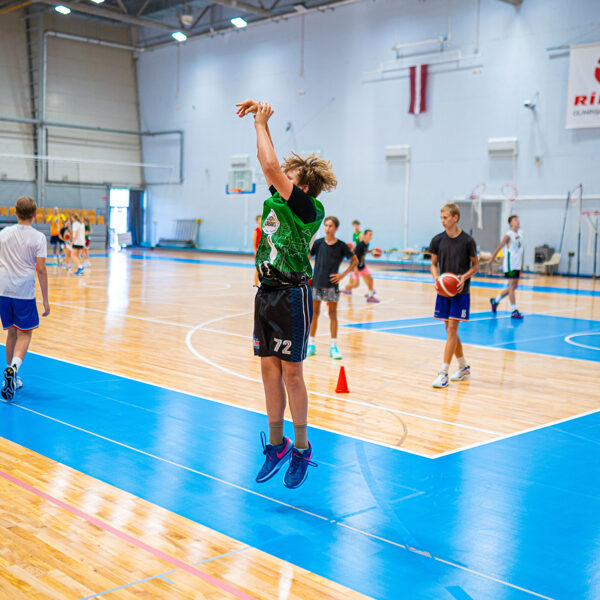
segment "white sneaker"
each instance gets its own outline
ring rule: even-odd
[[[466,367],[459,369],[450,377],[450,381],[456,382],[460,381],[464,381],[470,379],[470,366],[466,366]]]
[[[21,379],[17,376],[16,381],[15,389],[19,389],[23,387],[23,383]]]
[[[443,388],[447,387],[449,382],[448,377],[448,373],[444,371],[440,371],[437,376],[432,385],[435,388]]]

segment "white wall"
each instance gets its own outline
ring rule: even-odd
[[[47,55],[47,121],[139,131],[136,70],[133,52],[56,38],[48,36]],[[85,130],[50,127],[48,131],[48,155],[96,161],[90,163],[48,162],[48,180],[78,184],[109,184],[134,187],[144,184],[141,167],[105,164],[101,161],[141,163],[141,144],[138,136],[94,132]],[[16,11],[0,18],[0,116],[31,118],[30,98],[24,13]],[[126,27],[86,21],[73,14],[64,17],[44,14],[43,29],[108,40],[131,45],[130,29]],[[60,187],[47,186],[47,204],[59,203],[66,207],[91,205],[97,210],[106,204],[97,197],[106,196],[106,190],[88,192],[75,184],[71,193],[67,185]],[[32,126],[0,122],[0,153],[30,154],[34,152]],[[32,181],[35,177],[33,160],[0,158],[0,199],[3,204],[13,203],[14,186],[3,185],[1,178]],[[36,95],[39,88],[37,78],[39,51],[37,18],[32,21],[32,48]]]
[[[31,118],[31,114],[25,32],[22,21],[16,12],[0,16],[0,116],[23,118]],[[0,153],[30,155],[33,151],[32,129],[30,125],[0,122]],[[33,180],[35,176],[33,162],[15,158],[0,157],[0,179],[17,180]]]
[[[48,41],[46,114],[49,121],[127,130],[139,130],[135,61],[131,51],[88,44],[49,36]],[[110,133],[100,133],[73,129],[49,128],[48,139],[48,153],[52,156],[83,158],[89,160],[142,163],[140,137]],[[94,164],[57,162],[50,165],[48,179],[61,181],[65,176],[71,181],[137,186],[142,184],[141,168],[98,163]],[[89,37],[105,36],[108,30],[105,26],[98,31],[98,26],[81,20],[68,20],[52,17],[45,20],[46,29],[57,28]],[[131,42],[128,28],[114,26],[111,30],[113,40],[127,45]]]
[[[476,0],[412,0],[363,1],[336,10],[306,16],[304,76],[300,76],[300,19],[296,18],[144,53],[138,61],[142,126],[153,129],[182,128],[186,133],[186,180],[182,186],[152,186],[149,191],[150,220],[158,222],[158,235],[168,235],[173,218],[202,217],[201,245],[208,248],[241,248],[244,238],[243,197],[224,195],[231,154],[248,153],[256,166],[253,122],[234,118],[234,103],[247,97],[270,100],[276,109],[271,128],[279,157],[292,150],[318,150],[333,162],[340,184],[336,191],[322,196],[327,211],[342,219],[341,235],[349,237],[353,217],[375,230],[374,245],[403,247],[404,166],[384,161],[384,146],[409,143],[412,154],[407,246],[426,245],[439,228],[439,207],[451,198],[468,195],[475,184],[485,180],[489,194],[499,195],[502,184],[512,181],[512,161],[487,157],[487,138],[511,136],[518,137],[517,185],[521,196],[561,195],[581,181],[587,193],[600,194],[600,179],[595,165],[600,148],[600,130],[566,130],[564,125],[568,55],[552,58],[545,48],[566,42],[590,42],[594,24],[600,24],[597,0],[526,2],[518,9],[498,0],[482,0],[480,58],[465,62],[466,68],[434,66],[429,81],[429,112],[418,117],[408,115],[409,81],[406,72],[388,82],[364,83],[364,73],[395,57],[390,48],[396,43],[414,42],[446,35],[450,16],[453,47],[472,55],[476,37]],[[562,225],[563,200],[516,202],[528,242],[526,262],[532,263],[534,246],[544,242],[558,247]],[[261,186],[250,200],[250,228],[267,191]],[[570,217],[564,255],[576,247],[576,220]],[[539,91],[541,95],[536,113],[523,108],[523,101]],[[154,162],[161,158],[158,145],[145,148],[145,159]],[[590,272],[591,259],[585,258],[583,270]],[[535,165],[535,155],[542,156],[541,166]]]

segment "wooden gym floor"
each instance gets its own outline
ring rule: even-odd
[[[529,570],[475,544],[477,536],[464,522],[465,498],[504,486],[514,492],[526,484],[517,477],[539,440],[562,451],[559,461],[572,460],[561,444],[584,443],[587,451],[597,446],[600,363],[600,287],[590,280],[526,277],[517,296],[525,321],[516,324],[503,312],[492,316],[488,298],[498,293],[501,280],[478,278],[472,288],[471,323],[459,326],[473,379],[441,391],[430,388],[443,356],[443,326],[431,319],[435,293],[427,274],[406,274],[382,266],[373,269],[379,304],[366,304],[361,291],[341,300],[339,343],[343,361],[328,358],[329,324],[325,309],[318,324],[317,355],[304,362],[316,459],[319,464],[300,491],[285,491],[280,483],[254,484],[262,454],[257,432],[266,426],[259,362],[252,354],[253,273],[249,258],[165,251],[133,251],[92,258],[92,269],[80,279],[49,266],[52,313],[37,330],[22,372],[25,385],[12,403],[0,405],[0,598],[360,598],[400,598],[398,584],[413,598],[557,598],[577,584],[578,598],[592,597],[600,578],[591,554],[573,556],[561,575],[544,565]],[[515,507],[504,495],[494,506],[489,527],[499,543],[510,533],[533,547],[546,535],[526,522],[505,522]],[[549,467],[547,456],[526,479],[542,496]],[[451,532],[435,532],[436,501],[447,507],[443,522],[457,525]],[[334,393],[340,365],[345,366],[351,394]],[[548,517],[569,505],[565,497],[541,509]],[[487,481],[477,469],[490,462],[500,470]],[[598,500],[575,488],[571,490],[583,504]],[[586,535],[583,523],[571,523],[569,535]],[[226,460],[218,459],[224,443],[233,447]],[[517,507],[537,511],[521,497]],[[578,471],[562,461],[560,471]],[[565,440],[563,430],[580,427]],[[564,559],[559,549],[548,560]],[[463,470],[472,461],[473,473]]]

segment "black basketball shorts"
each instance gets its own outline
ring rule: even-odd
[[[259,288],[255,298],[254,327],[254,355],[262,357],[274,356],[289,362],[302,362],[305,358],[313,312],[312,294],[310,287],[305,284],[298,286],[270,287],[264,284]]]

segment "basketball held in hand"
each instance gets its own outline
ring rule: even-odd
[[[459,278],[455,275],[451,273],[444,273],[439,276],[436,282],[436,288],[439,294],[445,297],[452,297],[457,295],[460,282]]]
[[[382,256],[383,252],[381,248],[374,248],[372,252],[373,256],[373,257],[378,258]]]

